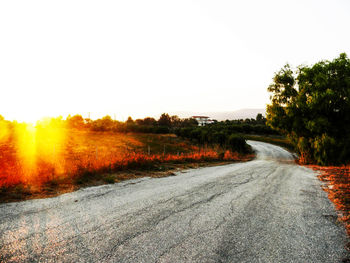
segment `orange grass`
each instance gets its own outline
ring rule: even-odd
[[[185,141],[179,141],[168,135],[147,135],[147,138],[133,134],[123,134],[104,132],[95,132],[67,129],[58,123],[45,122],[35,127],[25,124],[20,124],[0,135],[0,187],[7,187],[20,184],[27,185],[40,185],[58,178],[76,178],[85,173],[110,173],[126,169],[144,168],[149,169],[160,163],[167,162],[177,163],[222,160],[241,160],[241,156],[236,153],[227,152],[220,154],[209,148],[201,149]],[[164,150],[161,144],[161,151],[155,152],[154,147],[150,150],[148,142],[151,140],[164,143]],[[165,149],[173,149],[168,153]]]
[[[340,213],[340,220],[344,222],[346,227],[347,232],[350,236],[350,166],[329,166],[325,167],[314,165],[309,165],[308,167],[320,172],[319,179],[327,184],[323,189],[328,193],[328,198],[332,201],[336,208]]]

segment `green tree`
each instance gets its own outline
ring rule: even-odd
[[[154,118],[150,117],[147,117],[143,119],[143,121],[144,125],[155,126],[156,126],[157,122]]]
[[[171,118],[167,113],[163,113],[160,117],[158,121],[158,124],[161,126],[171,127],[172,121],[171,123]]]
[[[266,120],[262,114],[260,113],[258,113],[256,117],[256,122],[259,124],[265,124]]]
[[[72,116],[72,118],[69,114],[68,117],[67,116],[66,120],[68,127],[79,129],[80,129],[84,128],[85,122],[84,123],[84,118],[80,115],[77,114],[77,115]]]
[[[92,122],[91,126],[92,130],[97,131],[109,131],[113,129],[114,127],[114,122],[110,116],[108,115],[107,115],[100,119],[98,119]]]
[[[186,119],[182,119],[180,126],[183,127],[194,127],[198,126],[198,121],[196,119],[192,118],[184,118]]]
[[[176,115],[174,115],[170,117],[171,121],[171,125],[174,127],[179,127],[181,123],[181,119]]]
[[[134,124],[134,121],[130,115],[126,121],[127,124]]]
[[[349,162],[350,156],[349,142],[350,124],[350,61],[344,53],[332,61],[321,61],[311,66],[301,66],[294,72],[288,64],[274,75],[273,82],[267,89],[271,94],[271,104],[267,106],[267,122],[269,126],[287,135],[294,144],[297,150],[305,162],[316,162],[323,165]]]
[[[246,142],[244,138],[240,136],[235,134],[231,134],[228,138],[228,145],[231,151],[235,152],[244,153],[248,153],[252,150],[250,148],[246,143]]]

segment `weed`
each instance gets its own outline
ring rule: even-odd
[[[110,184],[116,183],[115,182],[115,178],[112,174],[108,174],[106,175],[105,175],[103,179],[105,183]]]

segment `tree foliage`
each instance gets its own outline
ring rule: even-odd
[[[267,106],[267,124],[273,128],[287,135],[292,141],[304,162],[315,162],[322,165],[342,163],[349,163],[350,155],[350,140],[349,136],[350,130],[350,61],[344,52],[340,56],[332,61],[321,61],[311,66],[299,66],[297,70],[292,70],[288,64],[275,74],[273,82],[268,88],[270,94],[271,104]]]
[[[189,139],[194,142],[200,145],[216,145],[220,147],[224,150],[230,150],[234,152],[245,153],[251,153],[252,151],[251,147],[247,144],[245,138],[240,135],[236,133],[236,128],[241,126],[232,126],[232,122],[236,121],[226,121],[224,122],[219,122],[211,124],[204,126],[193,126],[176,129],[175,132],[178,136]],[[253,127],[255,125],[251,125],[243,124],[249,127]]]
[[[163,113],[160,117],[158,121],[158,123],[160,126],[171,127],[172,122],[172,118],[166,113]]]
[[[68,127],[73,128],[79,129],[83,128],[85,124],[84,121],[83,117],[80,115],[75,115],[71,117],[69,114],[66,120],[66,124],[67,122]]]

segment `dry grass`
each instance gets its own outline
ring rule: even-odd
[[[320,172],[319,179],[327,184],[323,188],[328,194],[329,199],[332,201],[340,215],[339,220],[345,223],[346,229],[349,236],[350,234],[350,166],[331,166],[325,167],[313,165],[309,165],[308,167]]]
[[[0,141],[0,201],[7,201],[41,197],[54,196],[61,193],[70,192],[84,186],[118,182],[118,181],[145,176],[144,171],[147,171],[147,176],[159,177],[169,175],[169,171],[186,168],[188,165],[249,160],[254,156],[248,155],[241,155],[227,151],[222,153],[216,149],[204,147],[201,149],[187,141],[182,140],[173,135],[137,134],[126,134],[59,129],[50,132],[40,131],[35,133],[25,130],[20,139],[14,136],[8,136],[7,140]]]
[[[107,133],[72,130],[61,130],[60,139],[43,136],[34,135],[29,133],[24,135],[25,139],[19,140],[13,136],[0,142],[0,187],[5,186],[10,186],[22,184],[41,184],[54,179],[62,177],[73,177],[87,171],[113,170],[122,169],[135,165],[146,165],[152,162],[160,162],[168,160],[177,160],[184,159],[189,157],[198,158],[199,149],[194,146],[187,143],[177,146],[178,154],[172,154],[166,146],[177,143],[168,136],[154,135],[149,136],[150,145],[155,140],[160,144],[164,141],[165,148],[165,152],[160,153],[155,151],[154,147],[148,147],[137,135],[131,134],[127,134]],[[200,153],[201,156],[209,156],[210,152]]]

